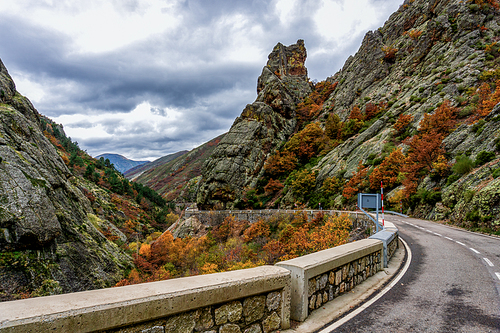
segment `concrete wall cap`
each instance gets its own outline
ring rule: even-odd
[[[380,240],[374,239],[366,239],[342,245],[332,248],[306,255],[289,260],[277,263],[276,265],[284,267],[294,266],[302,268],[306,270],[312,267],[331,262],[341,258],[349,257],[349,261],[353,261],[366,255],[366,253],[371,253],[383,248],[383,244]]]
[[[214,304],[214,298],[220,303],[273,290],[288,289],[290,272],[284,268],[273,266],[261,266],[254,268],[211,274],[112,288],[20,300],[0,303],[0,328],[10,327],[32,323],[42,323],[56,327],[58,321],[65,325],[71,324],[71,318],[78,316],[82,326],[87,325],[97,330],[108,328],[100,326],[100,318],[105,316],[117,326],[166,316],[177,313]],[[125,314],[133,316],[135,318],[119,318]]]

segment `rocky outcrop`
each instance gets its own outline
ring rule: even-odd
[[[332,110],[345,121],[354,104],[362,110],[369,104],[388,103],[381,117],[365,131],[341,144],[324,157],[318,166],[318,183],[322,183],[325,178],[341,174],[348,178],[355,172],[359,161],[366,162],[371,154],[380,155],[385,145],[392,140],[392,125],[400,114],[409,114],[413,116],[412,126],[415,130],[424,114],[429,112],[445,100],[451,100],[455,106],[466,97],[466,89],[475,85],[481,72],[486,69],[485,63],[484,40],[492,40],[499,26],[492,12],[485,14],[481,9],[477,10],[464,2],[453,0],[417,1],[405,2],[378,31],[367,33],[358,52],[347,60],[343,69],[327,80],[339,84],[325,104],[323,117]],[[465,139],[467,125],[453,135]],[[471,140],[482,146],[481,140]]]
[[[234,206],[236,200],[240,198],[245,188],[255,186],[257,180],[262,173],[263,165],[270,153],[286,141],[295,130],[296,125],[295,108],[302,98],[311,92],[311,88],[307,78],[307,71],[304,64],[306,57],[306,52],[303,41],[299,40],[296,44],[286,47],[279,43],[269,56],[269,60],[258,80],[258,95],[255,102],[246,106],[241,115],[235,121],[230,130],[224,137],[208,160],[204,164],[202,172],[202,178],[197,196],[197,201],[201,208],[214,205],[218,203],[222,204],[229,208]]]
[[[112,285],[121,277],[122,271],[130,262],[130,258],[122,253],[117,246],[107,240],[94,226],[88,218],[93,212],[88,200],[76,186],[72,184],[72,175],[50,141],[43,134],[40,125],[39,115],[30,102],[16,91],[14,82],[0,60],[0,86],[2,99],[0,108],[0,297],[10,294],[36,290],[42,287],[41,295],[48,285],[53,292],[67,292],[91,289]]]

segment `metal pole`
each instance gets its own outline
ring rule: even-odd
[[[383,181],[381,181],[381,196],[382,212],[382,226],[385,226],[384,215],[384,204],[383,187]]]

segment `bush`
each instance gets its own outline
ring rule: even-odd
[[[447,180],[446,184],[449,185],[453,183],[459,179],[460,179],[460,175],[456,174],[454,174],[450,175],[447,179]]]
[[[475,164],[478,166],[482,165],[491,161],[495,158],[495,154],[494,152],[486,151],[482,151],[477,155]]]
[[[492,172],[492,176],[495,178],[498,178],[500,175],[500,168],[497,169]]]
[[[452,170],[455,174],[460,175],[464,175],[470,172],[474,167],[474,163],[471,158],[465,155],[461,155],[456,158],[456,163],[452,166]]]

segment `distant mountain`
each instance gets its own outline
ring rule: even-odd
[[[139,165],[130,169],[124,173],[125,177],[130,180],[134,180],[138,177],[143,173],[174,160],[190,151],[184,150],[176,153],[170,154],[153,161],[145,164]]]
[[[109,161],[113,164],[114,164],[116,170],[117,170],[124,174],[127,171],[135,167],[149,163],[152,163],[149,161],[137,161],[131,160],[121,155],[117,154],[102,154],[98,156],[97,155],[96,159],[100,159],[102,157],[105,159],[109,159]]]

